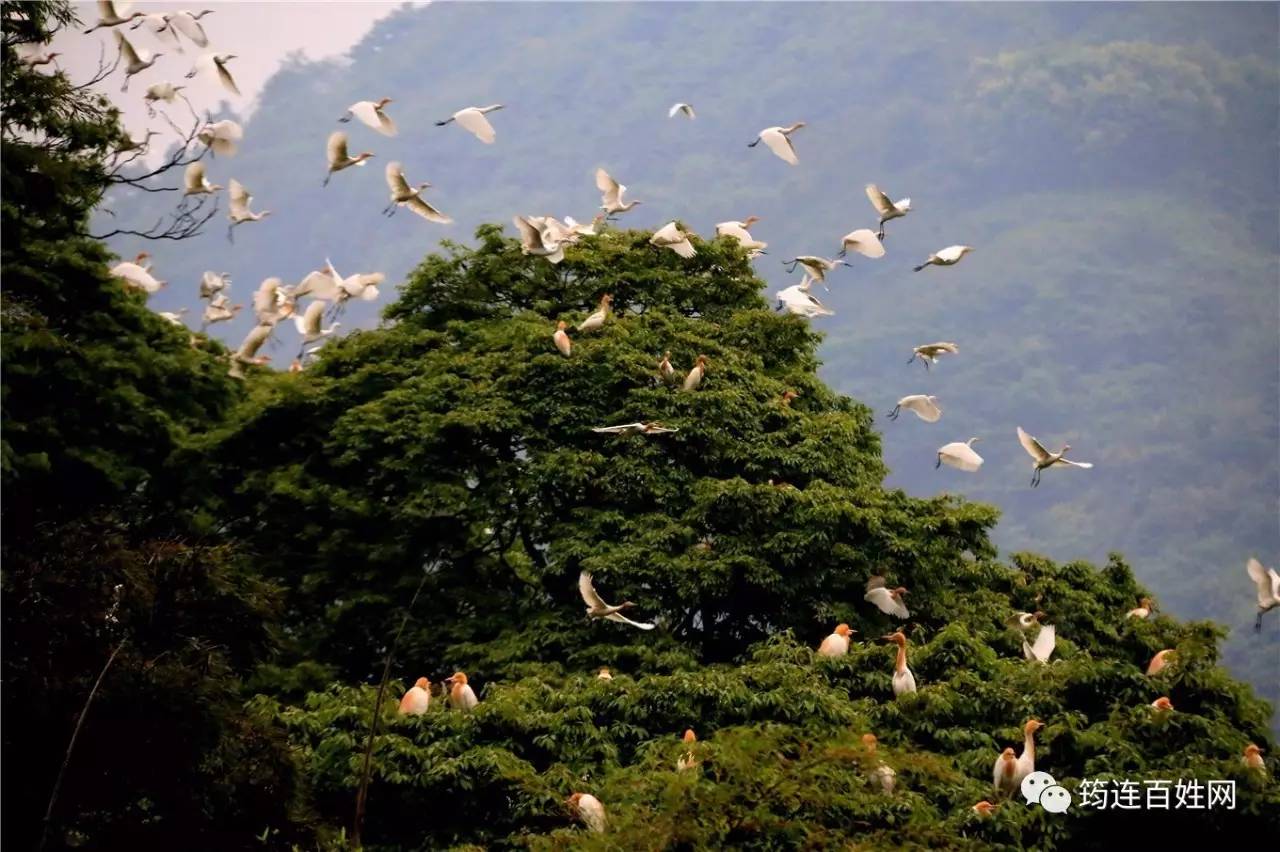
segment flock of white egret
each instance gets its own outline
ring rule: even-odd
[[[259,353],[283,319],[291,318],[302,342],[290,369],[299,370],[317,348],[307,349],[337,331],[335,319],[348,299],[376,300],[382,273],[341,275],[329,262],[292,287],[275,277],[264,280],[252,297],[256,324],[230,358],[230,375],[244,379],[246,368],[270,360]],[[895,201],[873,183],[864,188],[877,219],[875,228],[859,228],[843,236],[835,258],[801,254],[785,262],[791,269],[803,268],[802,281],[775,293],[779,309],[809,319],[834,314],[811,292],[814,283],[828,287],[828,275],[848,263],[849,252],[873,260],[885,257],[885,224],[908,216],[913,209],[910,197]],[[210,10],[162,14],[126,13],[125,4],[100,0],[98,21],[87,32],[111,27],[119,50],[125,93],[132,78],[150,69],[161,54],[135,46],[123,31],[144,29],[163,46],[180,50],[184,40],[204,49],[210,42],[200,21]],[[601,198],[599,214],[586,226],[569,217],[517,215],[513,219],[524,253],[557,264],[581,237],[601,234],[606,223],[643,203],[626,197],[627,188],[601,167],[594,175]],[[384,170],[389,196],[385,216],[405,206],[429,222],[445,224],[452,220],[421,196],[431,183],[410,184],[400,163],[390,161]],[[1023,755],[1005,748],[993,765],[993,787],[998,794],[1010,794],[1034,768],[1034,734],[1044,724],[1034,719],[1025,722]],[[200,330],[236,316],[243,306],[229,303],[230,276],[206,271],[198,292],[205,305]],[[1047,664],[1057,642],[1054,625],[1041,625],[1042,612],[1018,613],[1010,622],[1024,633],[1023,654],[1030,661]],[[1054,453],[1018,426],[1017,439],[1032,461],[1032,486],[1039,485],[1042,472],[1050,468],[1088,469],[1093,465],[1066,458],[1069,444]],[[338,120],[345,125],[354,120],[382,136],[395,136],[399,130],[387,110],[394,100],[385,97],[351,104]],[[609,620],[647,631],[656,624],[631,620],[623,614],[633,603],[607,604],[599,595],[588,572],[579,576],[579,590],[589,618]],[[363,166],[376,155],[371,150],[352,155],[347,131],[335,130],[327,139],[325,185],[338,173]],[[232,120],[205,123],[195,136],[214,156],[233,157],[243,137],[242,128]],[[498,135],[487,116],[503,108],[502,104],[462,108],[436,125],[456,124],[485,144],[494,144]],[[763,128],[748,147],[764,146],[783,161],[795,167],[800,160],[792,138],[806,122]],[[904,587],[891,588],[883,576],[868,581],[864,600],[895,619],[909,618]],[[271,210],[253,211],[251,191],[232,177],[225,188],[229,199],[229,239],[237,226],[266,219]],[[945,444],[936,451],[936,465],[976,473],[985,460],[973,449],[980,437]],[[1264,612],[1280,607],[1280,576],[1251,558],[1247,572],[1257,586],[1258,626]],[[650,244],[685,259],[696,256],[695,235],[673,220],[652,233]],[[112,275],[149,294],[162,288],[145,252],[112,268]],[[667,352],[657,364],[659,380],[693,393],[704,383],[710,360],[700,354],[681,380]],[[228,65],[236,54],[209,52],[199,58],[186,76],[212,76],[230,94],[240,94]],[[908,639],[900,629],[881,638],[898,647],[892,684],[895,697],[916,692],[916,680],[908,666]],[[749,233],[758,217],[717,223],[715,235],[735,240],[753,260],[764,254],[768,244]],[[936,395],[912,394],[900,398],[888,418],[909,410],[925,423],[937,423],[944,413]],[[225,187],[210,182],[203,160],[185,166],[183,198],[220,194]],[[589,829],[603,831],[606,823],[603,805],[590,794],[576,792],[569,802]],[[593,431],[620,437],[665,435],[678,431],[654,420],[598,427]],[[478,702],[463,672],[446,679],[448,703],[465,711]],[[934,252],[913,269],[954,266],[975,249],[957,243]],[[819,657],[839,657],[849,652],[853,631],[842,623],[818,646]],[[424,714],[430,705],[430,682],[422,677],[402,698],[401,713]],[[149,111],[182,97],[183,86],[164,81],[148,86],[144,98]],[[920,360],[928,371],[943,354],[958,354],[957,343],[941,341],[913,347],[911,361]],[[610,294],[574,329],[579,335],[602,331],[613,315]],[[553,347],[566,358],[574,356],[569,322],[558,321],[551,335]],[[1177,657],[1173,648],[1159,652],[1146,670],[1154,678]],[[695,120],[694,106],[679,101],[668,109],[668,119]],[[881,761],[875,779],[887,792],[894,788],[894,771]],[[57,55],[28,50],[22,60],[31,65],[47,64]],[[1149,619],[1155,607],[1146,597],[1126,618]],[[1255,745],[1242,758],[1246,765],[1266,771]],[[1173,712],[1172,703],[1164,695],[1152,702],[1153,712]],[[995,805],[985,801],[973,806],[976,813],[988,816]],[[690,768],[698,764],[691,750],[678,768]],[[868,733],[862,742],[874,754],[876,738]],[[182,312],[162,314],[181,326]],[[684,738],[691,746],[697,739],[689,729]],[[796,395],[790,390],[781,403],[787,406]]]

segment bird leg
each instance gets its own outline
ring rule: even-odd
[[[900,406],[895,406],[895,408],[887,414],[888,419],[895,420],[899,417],[900,410]]]
[[[760,138],[758,137],[757,136],[756,140],[751,143],[749,143],[747,147],[754,148],[760,142]]]
[[[351,119],[351,114],[352,113],[348,112],[338,119],[338,123],[349,123]]]
[[[799,262],[798,260],[789,263],[788,273],[793,273],[795,269]],[[788,265],[788,262],[783,261],[784,265]]]
[[[941,458],[940,453],[937,458],[937,460],[935,464],[935,469],[936,469],[940,468],[942,461],[941,463]]]
[[[1260,609],[1256,616],[1254,628],[1255,632],[1261,632],[1263,611]]]

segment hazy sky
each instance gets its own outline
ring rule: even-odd
[[[314,60],[342,55],[363,37],[374,24],[405,2],[295,2],[284,0],[245,2],[218,0],[193,6],[193,10],[209,9],[214,11],[200,20],[210,40],[208,48],[200,48],[183,39],[183,53],[178,53],[167,33],[158,36],[144,24],[135,30],[120,27],[135,48],[163,54],[152,69],[132,81],[129,93],[120,93],[121,75],[115,72],[98,87],[109,95],[122,110],[128,130],[134,138],[141,138],[149,128],[163,129],[163,120],[148,117],[142,96],[149,85],[163,80],[190,87],[185,93],[198,112],[212,111],[217,118],[223,101],[229,102],[229,111],[245,115],[251,113],[261,89],[289,53],[301,51]],[[114,62],[117,48],[111,29],[98,30],[87,37],[81,32],[99,19],[95,2],[74,3],[84,27],[65,31],[55,38],[52,48],[62,54],[58,63],[70,72],[71,79],[88,79],[97,67],[100,58]],[[237,57],[228,64],[242,95],[238,98],[223,89],[217,82],[202,75],[192,80],[183,79],[198,57],[207,52],[232,53]],[[116,5],[129,7],[127,12],[163,13],[176,10],[173,3],[140,2]],[[185,110],[174,110],[174,118],[185,130],[190,120],[182,121]],[[152,156],[161,157],[164,148],[157,146]]]

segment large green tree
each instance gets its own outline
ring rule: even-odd
[[[1209,838],[1216,831],[1276,830],[1277,790],[1242,774],[1239,755],[1247,741],[1268,745],[1268,707],[1217,667],[1218,627],[1123,617],[1142,591],[1119,556],[1101,570],[1080,562],[1060,566],[1028,553],[1000,563],[987,537],[997,511],[956,498],[915,499],[881,486],[885,472],[869,409],[828,389],[816,378],[818,338],[801,319],[771,310],[743,252],[731,241],[702,242],[691,260],[649,244],[650,233],[609,229],[570,248],[559,266],[526,255],[494,225],[479,228],[475,246],[424,259],[379,327],[328,344],[317,364],[300,375],[263,375],[239,415],[189,449],[192,495],[212,496],[208,518],[258,552],[258,566],[288,590],[287,619],[297,666],[263,673],[258,711],[284,725],[310,768],[315,804],[330,831],[347,824],[373,701],[372,679],[415,589],[424,586],[399,647],[396,691],[416,678],[465,670],[485,700],[471,718],[436,707],[423,718],[398,720],[376,743],[366,842],[379,848],[422,849],[461,844],[550,848],[593,843],[571,827],[562,800],[573,789],[596,792],[613,812],[615,829],[600,848],[843,848],[860,837],[872,846],[1101,847],[1115,826],[1104,816],[1058,819],[1015,802],[986,824],[969,807],[990,794],[991,763],[1031,716],[1043,719],[1041,765],[1071,783],[1097,776],[1239,778],[1243,783],[1238,811],[1141,819],[1142,832]],[[911,663],[922,686],[917,696],[893,700],[890,619],[863,601],[863,585],[876,573],[909,588]],[[634,600],[638,617],[659,622],[653,634],[585,618],[575,583],[586,569],[609,600]],[[1059,634],[1054,664],[1024,662],[1012,614],[1043,609]],[[616,313],[599,331],[576,333],[571,357],[557,353],[550,336],[558,321],[579,322],[608,293]],[[881,757],[898,770],[899,791],[888,797],[866,783],[875,761],[858,741],[864,731],[881,736]],[[839,662],[816,661],[810,649],[840,621],[860,631],[853,653]],[[710,358],[706,378],[693,392],[662,380],[656,364],[666,350],[683,373],[699,354]],[[707,761],[699,774],[674,772],[685,726],[704,736]],[[653,419],[679,431],[661,436],[607,437],[592,427]],[[1178,664],[1158,679],[1143,674],[1153,653],[1176,647]],[[341,682],[296,700],[328,667]],[[1178,710],[1158,718],[1149,703],[1166,693]],[[614,681],[595,679],[598,665],[614,667]]]

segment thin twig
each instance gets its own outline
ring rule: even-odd
[[[52,816],[64,777],[69,765],[73,751],[85,720],[104,677],[128,639],[124,638],[114,649],[105,663],[86,698],[69,741],[64,758],[52,789],[44,817],[41,837],[38,849],[43,850],[46,845]]]
[[[381,715],[382,703],[396,648],[409,620],[413,608],[428,579],[429,574],[424,571],[422,578],[406,610],[400,626],[388,651],[373,713],[363,758],[362,774],[357,796],[352,837],[354,850],[362,848],[361,835],[366,806],[368,789],[371,773],[371,758],[378,725]]]

